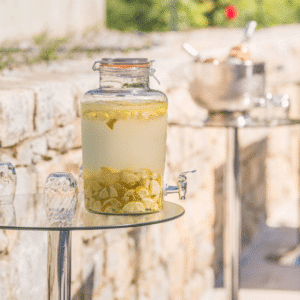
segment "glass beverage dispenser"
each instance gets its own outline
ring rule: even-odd
[[[123,59],[109,59],[105,58],[94,63],[93,70],[99,70],[100,76],[100,88],[86,92],[81,103],[84,196],[86,208],[92,212],[110,214],[139,214],[155,212],[162,209],[163,201],[163,179],[166,153],[167,111],[167,98],[162,92],[149,89],[149,76],[152,75],[151,61],[143,58]]]

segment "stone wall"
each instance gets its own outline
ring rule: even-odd
[[[145,37],[157,45],[138,52],[120,53],[103,52],[100,57],[147,57],[155,60],[154,66],[161,85],[151,78],[151,86],[165,92],[169,99],[169,118],[165,183],[174,184],[180,172],[197,168],[197,173],[189,175],[187,201],[179,201],[176,195],[167,196],[167,200],[182,204],[186,211],[185,215],[177,220],[163,224],[139,228],[101,231],[73,232],[72,289],[72,299],[135,299],[152,300],[199,299],[211,289],[222,272],[222,249],[223,207],[225,201],[222,171],[226,162],[226,129],[200,128],[208,113],[195,104],[190,93],[190,84],[194,79],[195,66],[191,57],[182,50],[182,42],[188,42],[209,55],[227,50],[240,41],[242,31],[237,29],[207,29],[195,31],[178,33],[151,34]],[[0,160],[11,161],[17,170],[17,193],[41,192],[47,175],[55,171],[70,171],[77,179],[81,161],[81,146],[79,100],[84,91],[98,87],[98,75],[90,70],[96,57],[69,61],[62,61],[20,69],[4,70],[0,75]],[[264,128],[241,130],[242,185],[243,207],[243,245],[248,244],[266,221],[271,225],[284,224],[295,227],[296,221],[290,218],[297,194],[298,156],[298,132],[284,128],[269,131]],[[0,234],[0,299],[47,299],[46,262],[47,234],[43,232],[21,232],[2,230]],[[256,57],[267,62],[267,87],[269,91],[290,93],[292,98],[293,116],[298,116],[298,82],[300,74],[297,70],[300,50],[299,28],[291,26],[286,32],[281,27],[258,32],[252,46]],[[280,41],[284,48],[272,47],[274,41]],[[280,205],[285,205],[285,214],[280,214]],[[294,62],[295,68],[289,68],[290,59]]]
[[[23,41],[39,34],[45,31],[49,32],[51,36],[64,36],[75,33],[84,33],[84,31],[92,27],[103,28],[105,25],[105,0],[66,0],[62,1],[52,0],[28,0],[24,1],[20,0],[4,0],[0,2],[0,42],[19,40]]]

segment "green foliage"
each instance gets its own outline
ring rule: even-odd
[[[258,24],[258,28],[266,27],[270,27],[275,25],[286,24],[298,23],[300,20],[300,0],[234,0],[235,3],[239,10],[239,17],[235,25],[238,26],[243,26],[250,20],[255,20]]]
[[[46,31],[35,37],[34,38],[34,43],[39,46],[40,46],[40,50],[39,57],[35,58],[38,60],[42,60],[47,61],[54,60],[58,59],[57,50],[58,52],[59,48],[68,42],[68,38],[67,37],[61,38],[50,38],[47,31],[46,33]]]
[[[209,26],[230,27],[244,27],[250,20],[254,20],[258,23],[258,27],[268,27],[276,25],[296,23],[300,22],[300,0],[107,0],[107,27],[113,29],[124,31],[139,31],[144,32],[159,31],[182,30],[190,28],[200,28]],[[232,20],[227,19],[224,12],[226,7],[230,5],[235,5],[239,13],[237,18]]]
[[[115,29],[123,31],[139,31],[143,32],[160,31],[181,30],[193,27],[204,27],[214,25],[212,22],[212,17],[217,11],[221,10],[230,2],[225,0],[107,0],[107,27],[111,29]]]

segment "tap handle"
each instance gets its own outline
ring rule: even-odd
[[[172,193],[178,193],[179,195],[179,199],[181,200],[185,200],[185,198],[187,190],[187,179],[186,174],[189,173],[193,173],[197,171],[195,170],[190,171],[182,172],[178,177],[178,179],[177,186],[170,186],[166,185],[165,188],[165,195]]]
[[[181,173],[178,177],[178,187],[179,199],[181,200],[185,200],[185,198],[187,190],[187,179],[186,174],[191,173],[197,172],[195,171],[197,170],[194,170],[190,171],[186,171]]]

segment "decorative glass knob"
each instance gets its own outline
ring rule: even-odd
[[[46,180],[44,188],[44,200],[46,207],[48,219],[51,221],[58,220],[71,220],[74,216],[77,205],[78,193],[77,183],[72,174],[63,172],[56,172],[50,174]]]
[[[14,197],[15,197],[16,185],[17,178],[16,177],[16,172],[13,166],[10,162],[0,162],[0,204],[9,203],[13,203]]]

